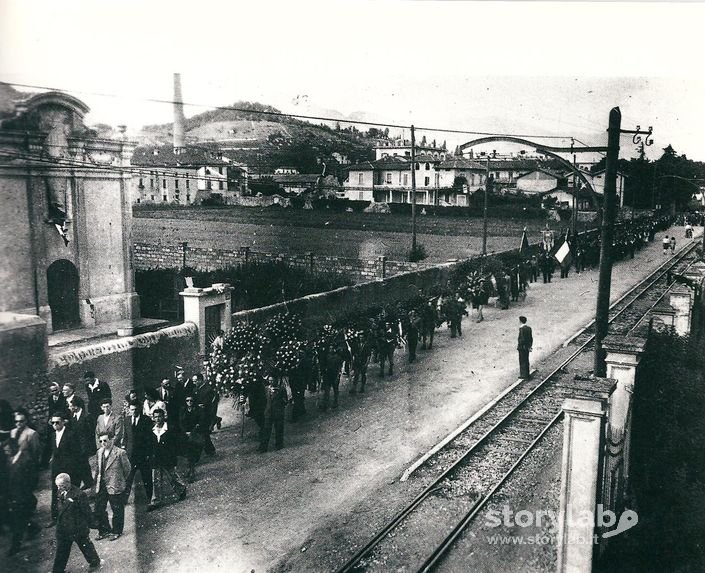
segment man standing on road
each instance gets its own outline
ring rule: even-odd
[[[98,523],[99,533],[96,539],[100,540],[111,535],[110,540],[116,540],[121,536],[124,528],[124,508],[126,500],[127,480],[131,471],[131,466],[126,451],[113,445],[113,435],[110,431],[102,433],[99,437],[100,448],[97,453],[97,464],[95,514]],[[106,509],[109,501],[112,512],[112,527],[110,524]]]
[[[529,353],[531,352],[533,344],[532,329],[526,324],[528,319],[524,316],[520,316],[519,319],[521,325],[519,331],[517,348],[519,355],[520,374],[519,376],[521,379],[528,380],[530,376]]]
[[[165,481],[169,481],[173,490],[178,496],[179,500],[185,499],[187,493],[185,485],[176,470],[177,460],[178,437],[173,431],[169,429],[165,420],[165,411],[161,409],[155,409],[153,413],[155,425],[152,431],[151,442],[151,458],[153,470],[153,491],[151,500],[147,510],[151,511],[159,507],[164,503],[165,495]]]
[[[55,486],[58,491],[58,519],[56,532],[57,542],[56,553],[52,573],[63,573],[69,558],[73,542],[77,544],[90,566],[90,570],[95,570],[101,567],[102,562],[89,538],[89,527],[92,513],[86,495],[77,486],[72,486],[70,476],[66,473],[59,473],[55,479]]]

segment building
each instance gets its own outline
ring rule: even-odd
[[[596,193],[600,195],[604,195],[605,177],[606,172],[604,169],[593,173],[585,173],[589,178]],[[625,180],[627,176],[621,172],[617,172],[616,184],[617,204],[618,208],[624,206],[624,190]]]
[[[518,176],[515,180],[516,190],[529,195],[540,194],[560,188],[565,188],[567,182],[565,176],[546,169],[540,168]]]
[[[459,157],[443,159],[434,155],[418,155],[415,167],[416,189],[416,203],[424,205],[468,205],[468,196],[485,184],[486,169],[478,163]],[[388,156],[375,161],[369,161],[350,166],[347,177],[343,185],[345,199],[393,203],[411,203],[411,158],[404,156]]]
[[[33,322],[49,334],[63,330],[92,327],[139,317],[139,298],[134,289],[130,240],[132,223],[130,203],[131,168],[130,159],[135,145],[123,138],[114,140],[99,139],[84,125],[84,117],[90,109],[81,101],[62,92],[46,92],[15,103],[13,115],[0,122],[0,198],[4,207],[0,212],[0,223],[4,231],[0,259],[4,289],[0,302],[0,314],[8,318],[14,329],[25,321]],[[6,334],[10,329],[0,328]]]
[[[278,173],[279,169],[277,169],[272,177],[273,181],[278,184],[281,189],[287,193],[297,195],[313,190],[317,187],[317,182],[321,176],[316,174],[310,174],[290,173]]]
[[[411,139],[398,138],[396,139],[381,139],[377,141],[375,148],[375,159],[378,160],[388,157],[411,157]],[[444,158],[447,152],[445,141],[441,146],[437,146],[435,140],[430,145],[425,143],[425,138],[423,138],[420,144],[417,140],[415,146],[416,154],[426,154],[439,159]]]
[[[214,197],[226,204],[233,202],[234,197],[247,194],[247,168],[222,157],[218,149],[190,146],[179,148],[164,146],[141,146],[135,149],[131,163],[140,169],[136,170],[133,179],[133,203],[148,203],[199,204],[205,199]]]

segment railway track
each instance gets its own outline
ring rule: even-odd
[[[360,573],[364,571],[412,571],[427,572],[433,570],[459,537],[548,431],[562,419],[562,405],[568,390],[558,381],[574,378],[572,368],[584,373],[588,367],[586,359],[594,345],[594,321],[568,340],[563,356],[550,366],[551,370],[545,377],[516,385],[474,422],[462,431],[426,462],[425,473],[434,472],[427,486],[339,569],[338,573]],[[692,253],[698,243],[691,242],[610,306],[610,333],[630,334],[667,291],[668,272],[683,272],[692,261]]]

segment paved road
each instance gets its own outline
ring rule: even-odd
[[[199,468],[201,479],[190,487],[188,500],[148,514],[140,507],[137,512],[137,530],[126,534],[137,545],[141,570],[158,572],[195,571],[262,571],[278,567],[293,571],[329,571],[348,557],[350,543],[366,541],[391,510],[375,501],[379,496],[392,502],[403,499],[407,486],[397,480],[410,463],[518,378],[516,343],[519,314],[527,315],[534,332],[533,364],[541,368],[540,361],[594,316],[598,274],[596,270],[546,284],[531,284],[526,300],[504,311],[488,307],[483,324],[466,320],[462,339],[450,339],[447,329],[441,330],[433,351],[421,351],[419,361],[410,369],[399,352],[394,378],[378,379],[374,365],[368,392],[363,395],[347,395],[348,382],[344,382],[340,409],[322,414],[315,409],[315,397],[307,397],[308,419],[301,424],[286,424],[285,450],[258,455],[254,424],[248,419],[244,438],[240,439],[238,415],[225,403],[220,407],[230,425],[214,436],[219,455]],[[663,262],[659,236],[633,259],[616,264],[613,274],[612,299],[617,298],[633,284]],[[109,546],[103,546],[109,565],[123,558]],[[684,236],[682,228],[671,228],[678,238]],[[82,563],[75,554],[71,563]]]

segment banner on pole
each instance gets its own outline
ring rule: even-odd
[[[556,252],[554,256],[559,263],[563,265],[564,261],[569,264],[570,260],[568,257],[570,257],[570,248],[568,242],[565,240]]]

